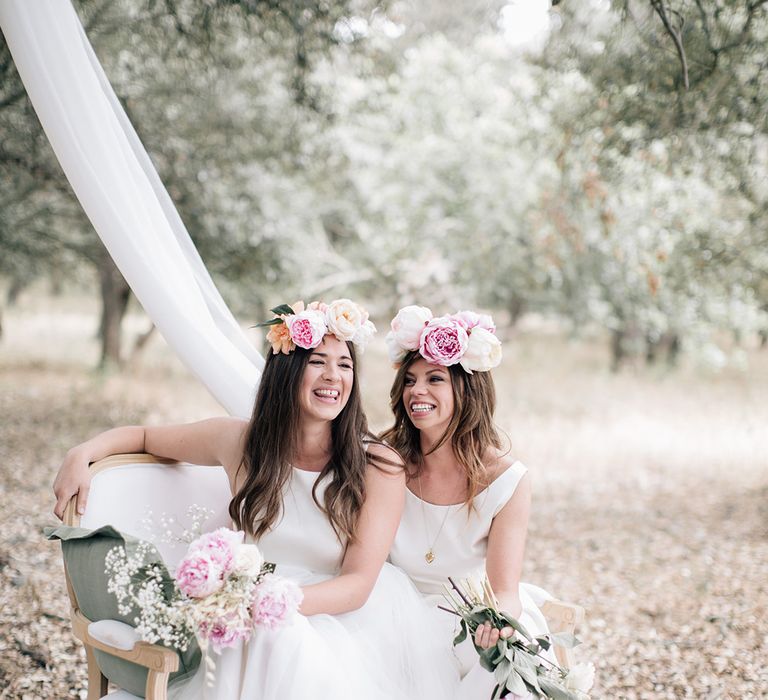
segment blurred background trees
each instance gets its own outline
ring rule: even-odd
[[[604,333],[616,370],[630,356],[672,362],[686,349],[722,365],[768,326],[768,3],[757,0],[591,0],[559,3],[544,16],[548,28],[522,45],[512,38],[522,2],[330,0],[323,2],[81,0],[76,5],[97,53],[214,277],[236,312],[244,319],[262,318],[268,305],[298,296],[359,295],[383,316],[404,303],[426,303],[439,311],[476,305],[492,310],[511,328],[524,316],[551,319],[571,333]],[[120,361],[119,327],[130,294],[76,204],[36,121],[4,44],[0,44],[0,273],[6,284],[7,304],[32,281],[47,277],[53,286],[99,283],[103,302],[101,333],[104,361]]]

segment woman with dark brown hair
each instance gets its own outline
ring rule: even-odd
[[[405,497],[405,477],[399,456],[370,435],[361,402],[356,372],[356,346],[364,345],[375,330],[360,307],[345,299],[329,303],[294,304],[273,320],[267,338],[271,344],[250,422],[229,418],[216,418],[192,424],[162,427],[127,427],[110,430],[70,450],[54,485],[59,517],[70,496],[79,491],[78,509],[85,510],[89,463],[113,453],[143,451],[184,462],[224,465],[234,495],[229,509],[236,527],[258,544],[265,559],[277,565],[277,574],[294,579],[304,592],[298,615],[290,626],[274,631],[256,629],[249,642],[224,650],[216,659],[215,681],[210,685],[203,664],[195,676],[171,688],[171,697],[222,700],[291,700],[306,696],[381,700],[429,697],[433,689],[439,694],[444,675],[426,645],[402,639],[422,615],[422,602],[405,576],[390,565],[383,567],[398,524]]]
[[[490,370],[501,362],[501,348],[491,317],[468,312],[435,318],[426,307],[410,306],[398,311],[387,339],[390,357],[398,369],[390,394],[395,423],[380,437],[404,458],[407,475],[406,504],[389,560],[408,574],[434,610],[435,631],[449,648],[454,637],[455,618],[437,609],[448,576],[458,579],[487,577],[503,611],[517,617],[532,634],[546,633],[546,623],[537,605],[548,596],[543,590],[520,582],[531,499],[530,479],[524,465],[505,450],[494,422],[495,390]],[[459,697],[476,698],[490,697],[495,681],[493,675],[480,667],[470,639],[455,648],[455,661],[463,678]],[[486,649],[513,632],[511,628],[494,629],[488,624],[479,628],[474,643]]]

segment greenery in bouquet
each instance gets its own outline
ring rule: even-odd
[[[580,643],[573,634],[563,632],[533,637],[516,618],[501,610],[487,577],[480,581],[468,579],[458,584],[449,577],[451,588],[447,587],[444,596],[450,607],[439,606],[444,610],[460,617],[460,630],[453,641],[456,646],[470,637],[478,654],[481,666],[493,674],[496,682],[491,699],[538,698],[556,700],[588,700],[594,677],[593,664],[578,664],[569,670],[558,665],[549,651],[554,643],[569,648]],[[515,633],[507,638],[500,638],[496,644],[487,649],[479,647],[474,641],[478,627],[487,623],[499,629],[510,627]]]

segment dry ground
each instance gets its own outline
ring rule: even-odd
[[[506,343],[504,366],[496,375],[500,398],[499,421],[511,436],[515,451],[533,470],[536,494],[524,578],[588,609],[580,657],[594,659],[599,672],[594,698],[768,698],[768,399],[768,351],[750,353],[750,370],[714,374],[687,367],[673,374],[633,370],[611,377],[601,347],[570,343],[540,332],[522,332]],[[0,699],[84,697],[85,671],[83,651],[70,635],[58,547],[41,539],[41,528],[53,522],[50,483],[66,448],[97,431],[120,423],[188,420],[223,412],[156,337],[138,364],[121,374],[104,376],[90,371],[96,360],[92,309],[76,312],[68,302],[24,300],[22,307],[5,315],[0,365]],[[386,398],[391,374],[380,345],[365,357],[365,397],[373,425],[382,428],[387,419]],[[145,320],[136,315],[129,320],[129,332],[144,330]]]

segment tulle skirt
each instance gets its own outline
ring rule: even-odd
[[[360,609],[340,615],[295,616],[292,623],[278,630],[257,629],[249,641],[216,654],[210,651],[215,667],[212,679],[206,679],[205,660],[194,675],[171,686],[168,697],[173,700],[304,700],[308,697],[341,700],[423,700],[452,698],[459,683],[459,671],[442,638],[436,633],[434,612],[404,573],[386,563],[366,604]],[[303,585],[321,582],[331,577],[280,566],[277,572]]]

